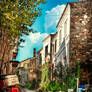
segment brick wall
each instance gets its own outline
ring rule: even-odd
[[[71,7],[71,11],[70,15],[71,13],[70,21],[71,19],[70,30],[70,62],[73,62],[71,63],[79,61],[84,62],[88,60],[88,59],[92,59],[92,2],[88,2],[84,1],[86,2],[81,1],[83,2],[78,2],[70,3]]]

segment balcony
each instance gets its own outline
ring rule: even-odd
[[[65,46],[65,37],[62,43],[61,43],[58,51],[55,56],[55,60],[56,60],[63,50],[63,49]]]
[[[60,52],[65,46],[65,37],[63,41],[60,45],[59,50]]]

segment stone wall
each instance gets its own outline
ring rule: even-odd
[[[88,60],[91,60],[92,62],[92,2],[80,1],[81,2],[76,2],[70,3],[71,8],[71,12],[70,15],[71,13],[70,21],[71,19],[70,30],[70,62],[73,62],[71,63],[79,61],[84,62]]]

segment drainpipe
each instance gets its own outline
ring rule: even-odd
[[[76,92],[78,92],[79,82],[79,78],[76,78],[77,82],[77,87]]]

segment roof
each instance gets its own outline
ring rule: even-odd
[[[27,59],[26,59],[20,62],[21,63],[25,61],[31,59],[29,60],[34,59],[37,57],[32,57]]]
[[[74,1],[72,2],[68,2],[62,14],[56,27],[58,27],[59,24],[61,19],[62,19],[63,16],[66,10],[67,6],[75,3],[79,3],[82,2],[80,3],[86,2],[88,1]]]
[[[24,69],[24,67],[18,67],[18,69]]]
[[[49,36],[50,38],[50,33],[43,41],[44,42]]]
[[[18,61],[9,61],[12,63],[21,63]]]
[[[44,42],[48,37],[53,36],[57,33],[52,33],[54,34],[50,34],[42,41]]]
[[[58,27],[59,24],[64,14],[69,3],[68,2],[62,14],[56,27]]]

